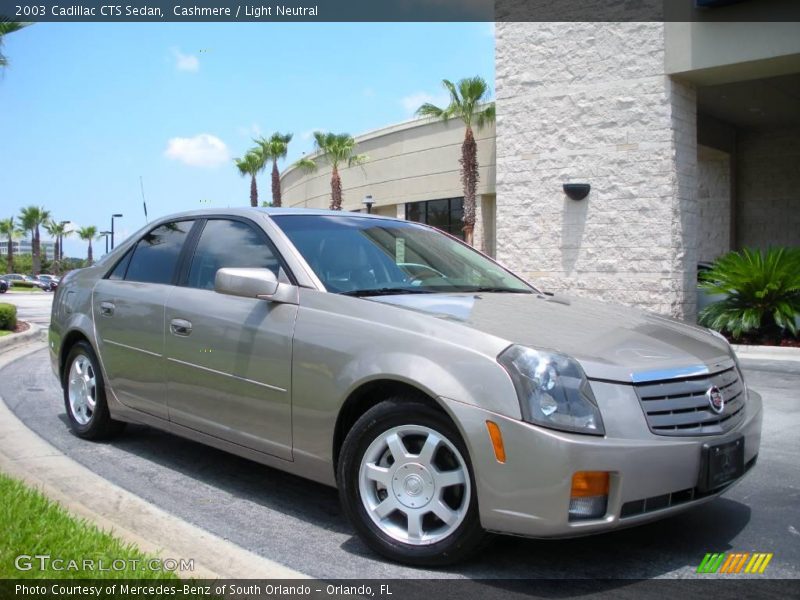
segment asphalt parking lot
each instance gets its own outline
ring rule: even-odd
[[[576,576],[606,579],[691,578],[706,552],[754,551],[775,553],[767,573],[774,578],[800,578],[800,416],[800,362],[742,361],[747,381],[764,397],[765,413],[762,445],[758,466],[742,482],[719,499],[691,511],[654,524],[589,538],[554,541],[540,541],[498,536],[483,553],[468,563],[443,570],[414,569],[389,563],[375,556],[356,537],[340,511],[337,494],[334,490],[144,426],[129,426],[121,437],[108,443],[89,443],[74,437],[68,429],[60,388],[51,371],[45,348],[11,364],[0,372],[0,397],[29,428],[71,457],[111,481],[167,511],[250,550],[299,571],[320,578],[572,578]],[[7,294],[19,306],[20,318],[47,324],[51,294]]]

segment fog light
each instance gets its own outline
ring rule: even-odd
[[[594,519],[603,517],[607,509],[607,496],[593,496],[593,497],[571,498],[569,508],[569,520]]]
[[[609,472],[578,472],[573,475],[571,489],[569,511],[569,520],[590,519],[603,517],[606,513],[609,488]]]

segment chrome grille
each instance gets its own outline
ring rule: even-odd
[[[733,367],[713,374],[674,380],[640,383],[634,385],[651,431],[656,434],[670,436],[689,436],[721,434],[736,427],[744,417],[744,406],[746,399],[746,389],[736,368]],[[724,411],[719,414],[712,410],[706,393],[713,386],[719,388],[725,400]]]

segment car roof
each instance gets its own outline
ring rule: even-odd
[[[252,216],[256,214],[266,215],[270,217],[282,215],[329,216],[334,216],[346,218],[370,218],[396,220],[398,219],[381,215],[357,212],[288,207],[257,207],[229,207],[213,209],[215,208],[198,209],[177,213],[158,218],[157,222],[173,220],[177,218],[210,216],[223,214],[243,216]]]

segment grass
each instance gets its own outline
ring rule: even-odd
[[[8,330],[0,330],[0,338],[11,334],[12,332]]]
[[[124,542],[84,520],[73,517],[60,506],[18,481],[0,473],[0,521],[3,531],[0,537],[0,578],[53,579],[73,578],[110,579],[157,579],[174,581],[178,579],[172,572],[144,570],[143,566],[154,557],[144,554],[135,546]],[[62,558],[66,567],[69,560],[74,559],[81,570],[73,569],[59,570],[49,564],[42,570],[38,561],[31,559],[32,566],[31,570],[18,570],[14,564],[19,555],[48,555],[53,559]],[[128,561],[125,570],[111,569],[112,562],[120,559],[140,561],[135,569]],[[82,570],[83,563],[87,560],[93,560],[96,566],[101,560],[108,570]]]

